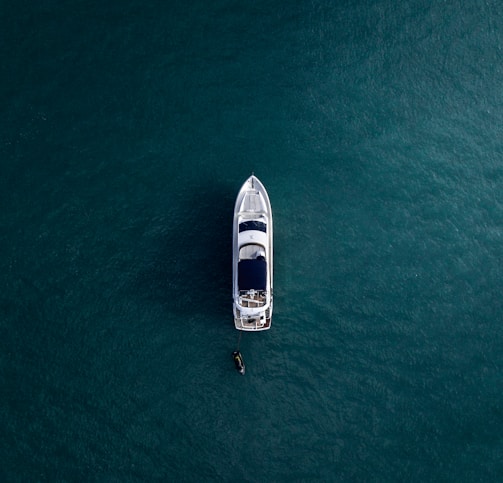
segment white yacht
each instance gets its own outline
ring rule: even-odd
[[[233,227],[233,306],[234,320],[236,329],[246,331],[257,331],[270,329],[273,305],[273,229],[271,205],[266,189],[256,176],[252,175],[248,178],[239,191],[235,205]]]

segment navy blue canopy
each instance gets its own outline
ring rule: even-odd
[[[238,284],[239,290],[249,290],[253,289],[258,290],[266,290],[266,278],[267,268],[266,261],[262,259],[247,259],[239,262],[238,267]]]
[[[260,231],[265,233],[266,231],[266,224],[262,222],[254,220],[248,220],[250,221],[241,222],[239,225],[239,232],[241,232],[249,230],[253,230]]]

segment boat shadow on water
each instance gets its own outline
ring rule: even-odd
[[[149,242],[153,248],[144,261],[144,265],[139,271],[134,284],[134,296],[150,303],[158,304],[171,314],[190,317],[209,316],[228,317],[231,312],[230,296],[232,289],[231,257],[232,253],[232,213],[235,194],[231,185],[214,185],[194,188],[194,194],[187,197],[183,204],[176,208],[175,216],[165,218],[165,226],[158,229],[157,239]]]

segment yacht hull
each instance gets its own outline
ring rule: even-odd
[[[236,329],[246,331],[260,331],[270,329],[273,305],[273,227],[271,206],[268,194],[264,186],[253,174],[248,178],[239,191],[234,208],[233,233],[233,307],[234,321]]]

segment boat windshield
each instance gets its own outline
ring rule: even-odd
[[[250,221],[245,221],[240,223],[239,226],[239,231],[240,233],[244,231],[253,230],[260,231],[266,233],[267,227],[266,229],[266,224],[260,221],[252,220],[248,220]]]

